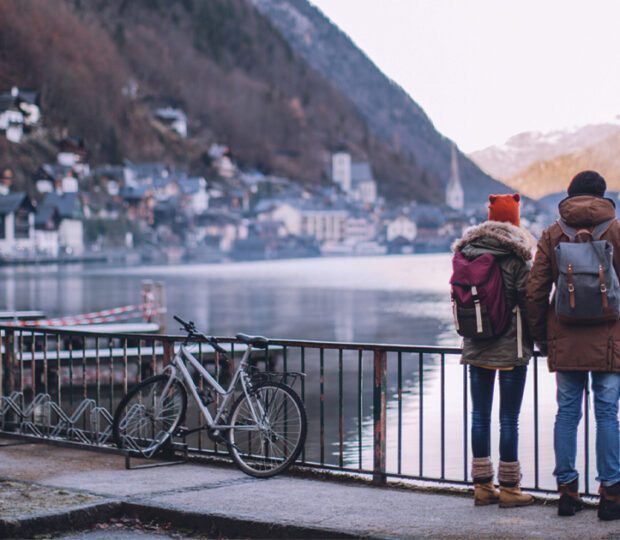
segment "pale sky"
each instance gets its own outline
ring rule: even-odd
[[[545,131],[613,119],[620,114],[620,0],[309,0],[356,43],[383,73],[400,85],[425,111],[440,132],[455,141],[463,151],[468,152],[504,142],[511,136],[524,131]]]

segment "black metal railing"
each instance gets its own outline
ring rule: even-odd
[[[295,340],[271,340],[268,349],[253,351],[252,362],[261,370],[300,371],[307,375],[294,383],[306,406],[309,424],[307,442],[300,458],[302,466],[370,475],[377,484],[393,478],[460,484],[469,483],[469,409],[468,380],[465,367],[460,365],[460,348],[445,347],[323,342]],[[84,444],[110,446],[110,416],[129,386],[158,371],[170,360],[176,344],[185,338],[178,336],[143,334],[107,334],[39,328],[34,329],[0,326],[2,346],[0,361],[0,432],[53,438],[62,437]],[[553,468],[552,425],[555,412],[555,383],[545,368],[541,370],[537,354],[531,361],[521,417],[520,448],[524,488],[543,491],[554,489]],[[583,397],[586,410],[579,460],[586,494],[592,482],[589,459],[590,423],[587,392]],[[219,355],[205,343],[196,343],[195,356],[220,379],[228,375],[220,368]],[[225,455],[223,449],[199,432],[187,441],[191,452]],[[218,338],[235,362],[245,347],[234,338]],[[187,418],[189,428],[204,424],[197,408],[189,406]]]

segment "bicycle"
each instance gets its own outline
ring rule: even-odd
[[[305,408],[297,393],[288,385],[271,379],[270,373],[260,372],[250,375],[250,356],[253,348],[267,348],[269,340],[263,337],[237,334],[237,338],[246,344],[247,348],[227,388],[223,388],[192,354],[188,349],[189,342],[199,340],[207,342],[219,354],[222,363],[230,362],[228,355],[215,338],[198,331],[192,321],[187,322],[175,315],[175,319],[187,333],[186,340],[179,347],[171,363],[159,374],[149,377],[132,388],[122,399],[115,412],[112,425],[113,439],[119,448],[125,448],[149,459],[171,444],[172,437],[185,436],[204,429],[212,440],[225,444],[234,462],[243,472],[256,477],[270,477],[285,471],[298,457],[305,442],[307,427]],[[204,425],[191,430],[182,426],[187,408],[187,389],[206,421]],[[210,389],[223,398],[212,416],[207,406],[214,401],[211,393],[198,389],[188,369],[189,362]],[[236,387],[242,392],[229,408]]]

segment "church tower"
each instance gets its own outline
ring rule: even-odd
[[[446,204],[453,209],[458,210],[463,210],[464,206],[464,192],[460,181],[456,145],[452,144],[451,163],[451,171],[450,178],[446,187]]]

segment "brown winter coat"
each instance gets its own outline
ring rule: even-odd
[[[517,337],[517,316],[513,314],[508,329],[500,336],[494,339],[480,339],[464,338],[461,363],[496,368],[527,365],[532,354],[533,344],[527,332],[524,312],[525,304],[525,286],[535,241],[531,234],[524,229],[507,222],[487,221],[479,225],[467,229],[462,238],[456,241],[452,247],[453,251],[462,253],[468,260],[472,260],[486,253],[491,253],[498,262],[501,272],[508,308],[512,310],[518,305],[522,311],[522,355],[518,356]]]
[[[548,351],[548,364],[550,371],[607,371],[620,372],[620,321],[591,325],[566,325],[557,319],[553,302],[550,298],[551,289],[559,274],[554,249],[558,243],[570,241],[556,222],[555,223],[543,231],[538,244],[535,260],[526,285],[526,305],[530,332],[537,343],[546,343]],[[585,195],[568,198],[560,202],[559,209],[560,216],[569,226],[579,229],[585,228],[592,230],[597,225],[615,216],[615,208],[612,202],[608,199]],[[615,220],[601,238],[607,240],[613,245],[613,263],[616,273],[620,276],[620,223]]]

